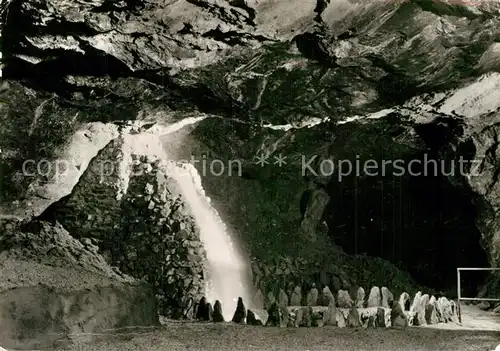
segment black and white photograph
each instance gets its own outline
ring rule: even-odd
[[[97,351],[359,351],[500,351],[500,0],[0,0],[0,351],[31,350]]]

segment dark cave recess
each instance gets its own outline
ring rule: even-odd
[[[357,177],[351,176],[344,178],[342,182],[335,180],[328,184],[328,192],[335,201],[331,201],[325,211],[325,218],[329,227],[329,236],[349,254],[362,254],[384,258],[406,270],[422,285],[445,291],[453,290],[456,286],[456,267],[489,267],[486,253],[480,245],[481,235],[475,224],[477,210],[472,202],[472,194],[466,189],[453,186],[446,175],[450,170],[450,163],[443,166],[444,162],[424,151],[407,159],[407,163],[413,160],[421,160],[413,165],[411,174],[399,176],[388,170],[385,175]],[[471,296],[476,294],[486,276],[478,273],[462,282],[464,293]]]

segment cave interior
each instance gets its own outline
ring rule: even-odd
[[[469,161],[474,154],[474,148],[470,141],[462,143],[452,160],[442,158],[442,152],[457,131],[461,132],[461,127],[447,121],[439,121],[425,125],[418,125],[413,128],[425,146],[413,152],[399,155],[397,143],[385,143],[380,154],[361,155],[361,164],[368,159],[374,159],[379,166],[386,159],[401,159],[406,168],[403,173],[391,163],[382,173],[382,167],[360,177],[353,173],[343,177],[341,181],[334,175],[326,187],[331,199],[324,213],[324,220],[328,223],[329,237],[348,254],[374,256],[384,258],[410,273],[416,282],[451,296],[457,296],[457,267],[488,267],[488,257],[481,243],[481,234],[476,225],[477,212],[472,192],[464,186],[451,183],[450,176],[460,172],[458,160],[460,156]],[[482,272],[463,272],[461,282],[461,295],[470,297],[476,296],[486,277]],[[467,171],[467,161],[462,168]]]

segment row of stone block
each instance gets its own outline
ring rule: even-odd
[[[328,306],[280,306],[275,300],[268,309],[258,308],[246,309],[243,299],[239,298],[236,310],[233,315],[232,322],[243,324],[276,326],[285,327],[308,327],[329,325],[340,327],[392,327],[399,328],[409,326],[454,322],[458,322],[457,306],[454,301],[442,297],[438,298],[417,292],[411,302],[409,294],[402,293],[398,301],[394,301],[388,289],[379,289],[375,287],[371,290],[366,306],[361,306],[351,299],[347,292],[340,290],[336,302],[332,294]],[[213,308],[203,297],[196,309],[196,318],[200,320],[218,322],[224,322],[221,303],[216,301]]]
[[[355,292],[344,290],[339,290],[335,296],[327,286],[323,288],[321,294],[317,288],[313,285],[305,298],[306,306],[319,306],[317,305],[328,306],[334,300],[337,307],[344,308],[350,308],[354,306],[358,308],[373,307],[380,307],[389,308],[393,300],[393,296],[389,289],[385,287],[380,288],[374,286],[370,291],[368,298],[366,299],[365,290],[361,287],[357,288]],[[303,298],[301,288],[297,285],[289,295],[281,288],[276,298],[271,291],[265,297],[259,289],[253,300],[253,305],[259,309],[269,308],[273,303],[277,303],[279,307],[298,306],[302,305]]]
[[[410,298],[407,293],[403,293],[400,298],[399,305],[402,309],[406,313],[409,325],[421,325],[453,322],[454,323],[458,323],[458,307],[454,300],[449,300],[445,297],[440,297],[438,298],[417,292],[414,297],[408,311],[403,307],[408,305],[407,300],[408,302]]]

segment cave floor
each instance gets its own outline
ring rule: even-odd
[[[427,328],[453,330],[470,330],[493,331],[500,332],[500,314],[489,311],[484,311],[475,306],[462,304],[461,307],[462,321],[461,326],[453,323],[439,323],[439,324],[424,326]],[[499,339],[499,345],[500,343],[500,337]]]
[[[73,350],[118,350],[122,351],[131,350],[164,350],[168,351],[183,350],[320,350],[442,350],[494,350],[500,342],[500,332],[463,330],[453,330],[426,328],[409,328],[405,330],[385,329],[357,329],[328,327],[318,328],[269,328],[223,324],[173,324],[153,330],[144,330],[127,333],[108,335],[92,336],[93,340],[89,340],[87,335],[73,338],[72,344],[58,349]]]

